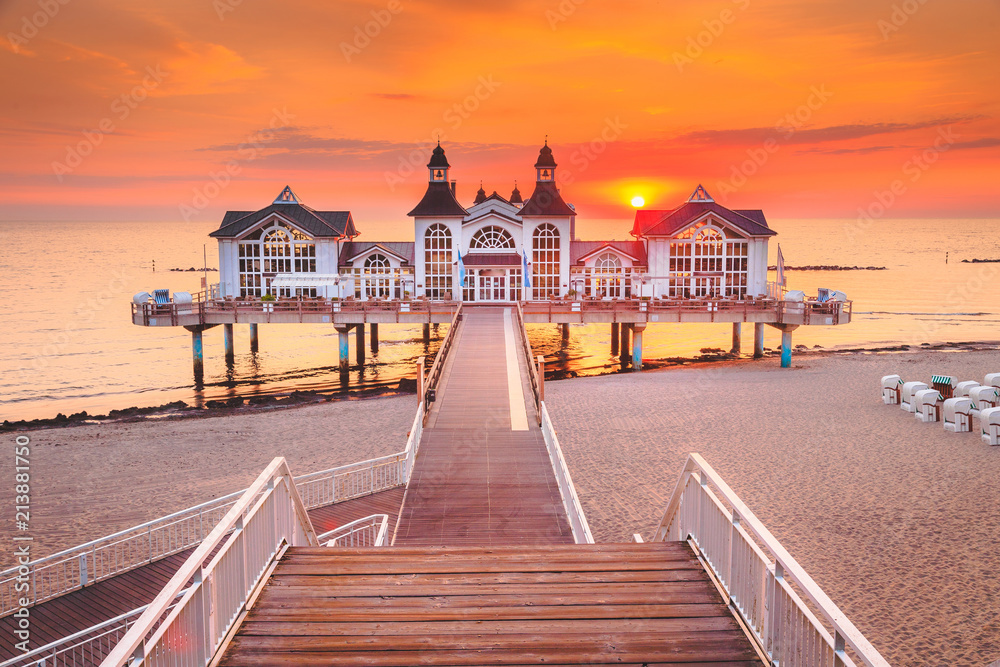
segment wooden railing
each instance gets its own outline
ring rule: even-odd
[[[201,542],[210,528],[222,518],[246,491],[238,491],[28,563],[26,573],[19,567],[12,567],[0,573],[0,618],[18,609],[20,598],[27,598],[33,605],[158,560],[192,547]],[[404,485],[407,481],[415,448],[412,438],[403,452],[296,477],[295,484],[307,509],[328,505]],[[19,577],[30,579],[29,591],[17,591]]]
[[[447,358],[452,350],[458,335],[458,328],[463,316],[461,303],[459,303],[447,333],[439,348],[425,381],[419,383],[423,388],[423,399],[424,423],[430,411],[430,404],[436,399],[436,395],[440,387],[440,383]]]
[[[686,540],[697,552],[726,594],[729,606],[742,620],[761,649],[775,665],[806,665],[810,667],[845,667],[855,665],[854,658],[871,667],[888,667],[888,663],[700,455],[690,454],[653,539],[660,541]]]
[[[229,631],[244,613],[248,601],[260,582],[266,578],[273,564],[288,546],[319,546],[318,541],[305,507],[298,494],[284,458],[277,457],[258,477],[175,574],[138,620],[101,664],[105,667],[168,665],[185,665],[196,667],[208,665]],[[161,616],[180,591],[193,579],[190,588],[161,624]]]
[[[547,321],[552,321],[553,316],[577,315],[582,316],[588,313],[606,313],[611,315],[613,323],[619,321],[619,317],[628,316],[629,322],[637,318],[648,322],[651,315],[710,314],[712,318],[721,313],[742,315],[742,321],[748,321],[751,315],[768,314],[773,315],[775,323],[784,323],[786,314],[802,315],[804,325],[812,324],[814,318],[833,317],[835,325],[845,313],[850,321],[852,313],[852,301],[834,301],[820,302],[813,300],[801,302],[789,302],[763,298],[742,300],[712,299],[628,299],[565,301],[522,301],[522,316],[546,316]]]

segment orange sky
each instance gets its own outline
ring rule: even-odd
[[[110,0],[0,0],[3,151],[0,155],[0,219],[218,221],[225,210],[265,207],[286,182],[316,209],[350,209],[366,238],[377,236],[378,223],[399,224],[423,192],[431,138],[441,133],[462,202],[470,202],[480,182],[508,196],[515,178],[529,194],[537,151],[546,133],[560,165],[563,194],[585,218],[631,220],[630,198],[641,193],[651,208],[673,208],[700,182],[727,206],[758,208],[776,217],[856,217],[860,206],[886,217],[1000,217],[1000,76],[1000,3],[995,0],[809,0],[640,1],[570,0],[544,2],[257,0],[177,0],[140,3]]]

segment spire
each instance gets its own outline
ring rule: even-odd
[[[429,181],[434,182],[447,182],[448,178],[448,170],[450,167],[444,152],[439,140],[437,145],[433,150],[427,166],[429,170]]]
[[[516,180],[510,199],[511,204],[519,205],[523,204],[523,199],[520,191],[519,191]]]
[[[714,203],[714,199],[709,195],[703,186],[700,183],[687,201],[689,203]]]
[[[273,202],[273,204],[299,204],[299,200],[290,188],[287,184],[279,195]]]
[[[481,181],[479,190],[477,191],[476,196],[474,201],[474,205],[480,204],[487,199],[486,194],[482,186],[482,181]]]

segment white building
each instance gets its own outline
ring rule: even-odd
[[[713,201],[700,185],[689,200],[673,210],[638,210],[632,231],[634,241],[582,241],[575,239],[575,208],[564,201],[556,183],[557,162],[546,143],[534,166],[536,179],[533,193],[524,201],[516,185],[509,199],[480,190],[468,209],[459,202],[444,149],[437,145],[428,164],[428,186],[420,202],[408,213],[414,219],[414,241],[360,242],[350,211],[316,211],[300,203],[288,186],[270,206],[257,212],[229,211],[213,236],[219,240],[221,295],[251,299],[265,294],[366,299],[422,296],[432,299],[460,299],[467,302],[498,302],[563,298],[569,296],[624,298],[641,296],[687,298],[717,296],[741,299],[767,293],[767,241],[773,233],[760,210],[731,211]]]

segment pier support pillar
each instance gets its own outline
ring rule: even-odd
[[[732,324],[732,344],[731,353],[738,355],[740,354],[742,346],[742,324],[738,322]]]
[[[349,334],[350,326],[346,325],[338,325],[334,327],[338,333],[339,341],[339,353],[338,355],[339,367],[342,372],[349,370]]]
[[[617,323],[611,323],[611,355],[613,356],[618,355],[619,351],[619,341],[620,325]]]
[[[430,341],[430,324],[428,323],[423,325],[423,342],[427,345]]]
[[[378,323],[370,323],[370,334],[371,342],[370,340],[371,351],[373,355],[378,353],[379,343],[379,334]]]
[[[201,385],[203,381],[204,373],[203,344],[202,329],[192,330],[192,344],[193,368],[195,383]]]
[[[570,331],[568,323],[564,323],[560,325],[561,331],[561,339],[565,344],[569,339],[569,333]]]
[[[258,324],[250,324],[250,351],[256,354],[259,350]]]
[[[621,331],[620,338],[620,359],[623,364],[629,361],[630,357],[630,343],[629,336],[631,328],[631,324],[622,323],[620,326]]]
[[[781,362],[781,368],[787,368],[791,367],[792,351],[792,334],[790,330],[782,331]]]
[[[226,361],[231,364],[234,360],[235,355],[234,346],[234,324],[223,324],[223,332],[225,355]]]
[[[755,323],[754,328],[754,348],[753,359],[759,359],[764,357],[764,323]]]
[[[364,365],[366,356],[365,325],[363,324],[359,324],[355,326],[356,342],[356,361],[359,366]]]
[[[632,364],[633,370],[642,370],[642,355],[643,351],[642,346],[643,332],[646,327],[645,324],[634,324],[630,326],[632,333]]]

